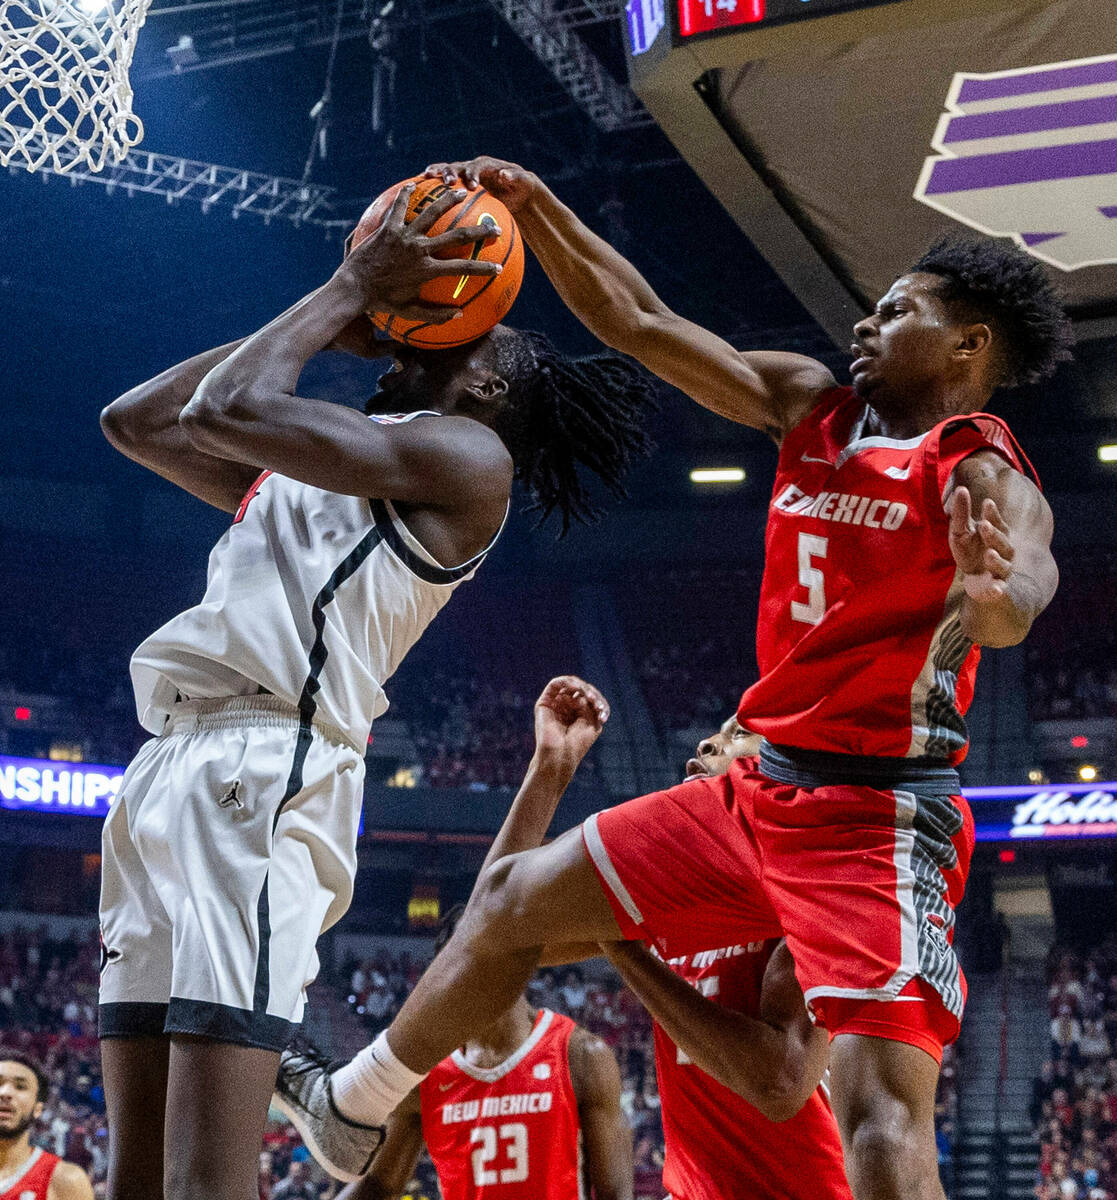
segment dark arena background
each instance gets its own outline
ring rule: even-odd
[[[144,141],[105,170],[0,172],[0,318],[4,327],[5,454],[0,480],[0,1041],[48,1061],[52,1093],[34,1140],[84,1166],[103,1195],[106,1135],[96,1030],[100,821],[141,738],[128,681],[128,654],[146,634],[203,593],[206,556],[228,519],[114,453],[97,427],[100,409],[131,386],[189,355],[249,333],[327,278],[368,199],[431,162],[491,154],[525,164],[643,272],[668,305],[745,349],[786,349],[819,357],[846,382],[851,326],[936,235],[975,229],[1029,247],[1063,291],[1075,322],[1076,356],[1049,382],[1002,394],[998,406],[1035,464],[1054,512],[1061,589],[1022,647],[987,653],[969,723],[973,746],[962,769],[979,840],[956,939],[971,984],[963,1034],[946,1056],[936,1108],[941,1175],[953,1200],[1113,1200],[1117,1193],[1117,291],[1117,52],[1111,0],[882,0],[198,0],[153,0],[130,69]],[[721,420],[665,386],[651,427],[658,447],[599,525],[556,541],[517,510],[483,570],[442,613],[387,687],[391,706],[371,737],[355,903],[318,946],[323,968],[307,1009],[310,1034],[347,1057],[389,1022],[427,960],[440,914],[465,897],[531,754],[531,703],[551,675],[574,671],[602,688],[614,715],[559,811],[556,833],[595,810],[678,780],[695,743],[728,716],[755,673],[754,628],[775,449],[763,436]],[[578,1019],[615,1047],[635,1141],[637,1195],[661,1197],[662,1142],[649,1021],[602,960],[536,977],[531,996]],[[511,320],[579,354],[596,348],[531,258]],[[360,406],[381,368],[325,353],[308,366],[300,390]],[[260,1200],[306,1153],[275,1111],[261,1161]],[[732,468],[729,482],[693,482],[701,468]],[[412,1194],[438,1196],[427,1163]]]

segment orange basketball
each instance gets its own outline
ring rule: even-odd
[[[457,306],[464,315],[442,325],[378,313],[369,314],[375,326],[397,341],[421,348],[446,348],[462,345],[483,335],[503,319],[518,294],[524,270],[523,243],[514,219],[503,203],[479,186],[441,216],[427,233],[430,237],[462,225],[491,225],[500,229],[499,237],[439,253],[439,257],[477,259],[502,263],[502,273],[495,276],[448,275],[423,284],[418,295],[424,301]],[[411,182],[417,184],[408,204],[405,220],[409,221],[450,189],[442,180],[416,177],[396,184],[377,197],[362,216],[349,241],[351,249],[376,230],[388,212],[400,188]]]

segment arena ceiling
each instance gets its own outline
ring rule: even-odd
[[[904,0],[773,28],[762,22],[683,37],[673,5],[658,45],[630,58],[634,88],[681,152],[838,345],[847,341],[851,313],[865,310],[938,235],[970,229],[1015,239],[1046,264],[1072,307],[1082,336],[1111,335],[1117,328],[1117,31],[1112,0],[1060,0],[1045,4],[988,0]]]

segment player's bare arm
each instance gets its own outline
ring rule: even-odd
[[[359,1180],[346,1186],[338,1195],[337,1200],[395,1200],[405,1192],[408,1183],[413,1177],[416,1165],[424,1144],[419,1091],[414,1089],[387,1120],[384,1141],[368,1173]]]
[[[522,234],[568,308],[601,340],[614,349],[627,354],[707,408],[731,420],[763,430],[778,441],[810,411],[821,392],[835,384],[827,367],[810,357],[782,352],[739,352],[726,341],[669,309],[631,263],[582,223],[536,175],[513,163],[482,156],[468,162],[433,164],[427,171],[452,183],[459,178],[468,189],[480,183],[515,213]]]
[[[414,300],[422,283],[446,273],[489,275],[499,269],[498,264],[433,258],[435,253],[491,236],[490,228],[464,227],[428,239],[426,230],[456,198],[449,192],[407,225],[403,219],[411,188],[403,188],[382,226],[351,252],[328,282],[253,335],[205,376],[178,419],[193,447],[208,454],[269,469],[308,484],[343,494],[380,496],[435,508],[480,510],[486,529],[474,538],[473,551],[486,544],[502,516],[513,465],[497,435],[469,418],[446,416],[434,430],[429,421],[397,426],[380,426],[352,409],[296,395],[299,376],[310,356],[329,346],[364,313],[373,309],[436,321],[451,319],[455,309]]]
[[[1036,485],[994,451],[984,451],[968,457],[955,469],[944,500],[950,517],[950,548],[963,575],[966,594],[961,613],[963,632],[976,644],[993,647],[1015,646],[1026,637],[1035,619],[1052,600],[1058,584],[1058,570],[1050,549],[1054,523],[1050,508]]]
[[[202,452],[194,446],[179,423],[180,414],[207,373],[240,347],[243,339],[192,357],[125,393],[102,411],[100,421],[105,436],[117,450],[207,503],[228,512],[234,512],[260,468]]]
[[[547,684],[534,706],[535,749],[523,782],[481,868],[482,872],[500,858],[540,846],[560,801],[582,760],[596,741],[610,714],[609,704],[597,688],[574,676],[558,676]]]
[[[621,1077],[613,1051],[600,1039],[579,1026],[571,1035],[568,1051],[571,1077],[578,1109],[587,1181],[595,1200],[631,1200],[634,1188],[632,1134],[620,1105]]]
[[[598,689],[576,676],[561,676],[551,679],[536,702],[534,712],[535,748],[525,778],[487,855],[479,875],[500,858],[541,846],[558,805],[581,762],[597,739],[610,714],[610,705]],[[544,947],[540,967],[566,964],[600,956],[601,950],[596,942]]]
[[[602,946],[608,959],[672,1040],[702,1070],[749,1102],[771,1121],[781,1122],[795,1115],[817,1087],[828,1063],[827,1034],[811,1025],[786,944],[781,943],[767,966],[763,983],[759,1018],[729,1010],[705,997],[637,942],[619,942]]]
[[[56,1166],[47,1189],[47,1200],[93,1200],[93,1190],[88,1174],[75,1164],[62,1161]]]

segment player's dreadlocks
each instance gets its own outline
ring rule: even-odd
[[[597,475],[611,494],[619,499],[626,495],[623,478],[632,461],[649,453],[653,444],[642,423],[656,404],[653,380],[631,361],[613,353],[578,359],[563,357],[544,334],[503,329],[495,339],[496,367],[509,386],[505,404],[493,425],[513,457],[516,477],[526,486],[541,524],[556,509],[561,516],[561,535],[567,532],[572,521],[591,524],[601,513],[578,469],[582,465]]]
[[[981,321],[989,325],[1002,348],[998,355],[999,385],[1010,386],[1021,383],[1034,383],[1053,374],[1059,363],[1071,358],[1072,335],[1070,322],[1056,293],[1038,261],[1015,246],[993,240],[947,237],[934,244],[914,265],[911,271],[937,274],[944,280],[938,294],[965,319]]]

